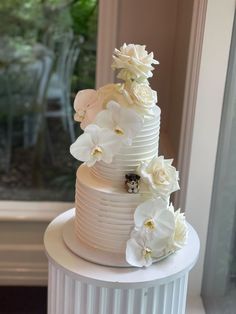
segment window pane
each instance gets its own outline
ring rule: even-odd
[[[73,120],[73,100],[78,89],[94,88],[95,82],[96,54],[97,20],[98,5],[96,0],[0,0],[0,7],[0,200],[36,200],[69,201],[74,199],[75,172],[78,164],[69,153],[69,146],[78,136],[82,132]]]

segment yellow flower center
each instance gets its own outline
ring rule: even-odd
[[[102,150],[101,147],[97,146],[94,148],[93,149],[91,153],[92,156],[97,157],[101,155],[102,154]]]
[[[86,113],[86,111],[85,110],[82,110],[78,111],[78,117],[81,122],[84,120]]]
[[[152,253],[152,250],[148,248],[144,248],[142,254],[143,252],[143,257],[146,258],[150,258]]]
[[[117,135],[124,135],[124,133],[125,133],[123,129],[118,126],[116,126],[114,130]]]
[[[144,226],[148,229],[153,230],[155,229],[155,224],[153,220],[154,219],[148,219],[144,222]]]

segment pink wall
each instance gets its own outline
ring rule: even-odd
[[[124,42],[128,43],[145,44],[148,51],[153,51],[156,59],[161,63],[156,68],[154,75],[150,82],[153,89],[157,91],[159,99],[159,105],[162,111],[161,122],[161,133],[168,133],[168,146],[171,146],[175,159],[177,158],[182,114],[182,108],[184,92],[185,77],[187,61],[189,34],[191,22],[191,13],[193,0],[150,0],[146,1],[136,0],[120,0],[119,5],[118,24],[117,47],[120,47]]]
[[[185,89],[185,84],[189,46],[189,45],[192,17],[193,4],[194,0],[182,0],[178,2],[177,19],[178,22],[176,26],[175,41],[175,46],[173,58],[172,79],[170,93],[170,105],[167,114],[168,134],[172,147],[175,156],[177,156],[178,152],[180,136],[183,105]]]
[[[157,90],[159,98],[159,105],[162,110],[162,128],[166,128],[167,115],[168,107],[170,103],[170,90],[172,71],[172,64],[174,49],[174,42],[176,25],[177,7],[177,0],[150,0],[146,1],[128,0],[120,0],[119,5],[118,27],[117,42],[118,47],[124,43],[146,44],[148,51],[153,51],[156,59],[160,62],[160,65],[156,67],[153,78],[151,80],[151,85],[153,89]]]

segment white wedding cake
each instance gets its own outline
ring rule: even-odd
[[[74,101],[75,119],[84,131],[71,146],[71,154],[77,159],[84,162],[77,170],[76,189],[76,212],[74,220],[74,230],[78,245],[78,250],[84,258],[102,264],[107,264],[115,266],[127,266],[146,267],[180,249],[186,244],[187,236],[187,228],[184,215],[179,210],[175,211],[170,201],[170,194],[179,189],[178,178],[178,172],[172,165],[172,160],[165,160],[163,156],[158,155],[159,134],[160,126],[160,109],[157,105],[157,94],[150,86],[148,80],[152,75],[153,64],[159,64],[153,57],[153,53],[148,53],[144,45],[124,44],[121,48],[114,51],[112,68],[117,70],[120,83],[106,85],[97,90],[87,90],[79,91]]]

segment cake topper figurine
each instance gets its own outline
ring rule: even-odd
[[[136,174],[132,173],[128,174],[127,173],[125,177],[126,179],[125,183],[128,193],[138,193],[139,191],[139,184],[140,176]]]

